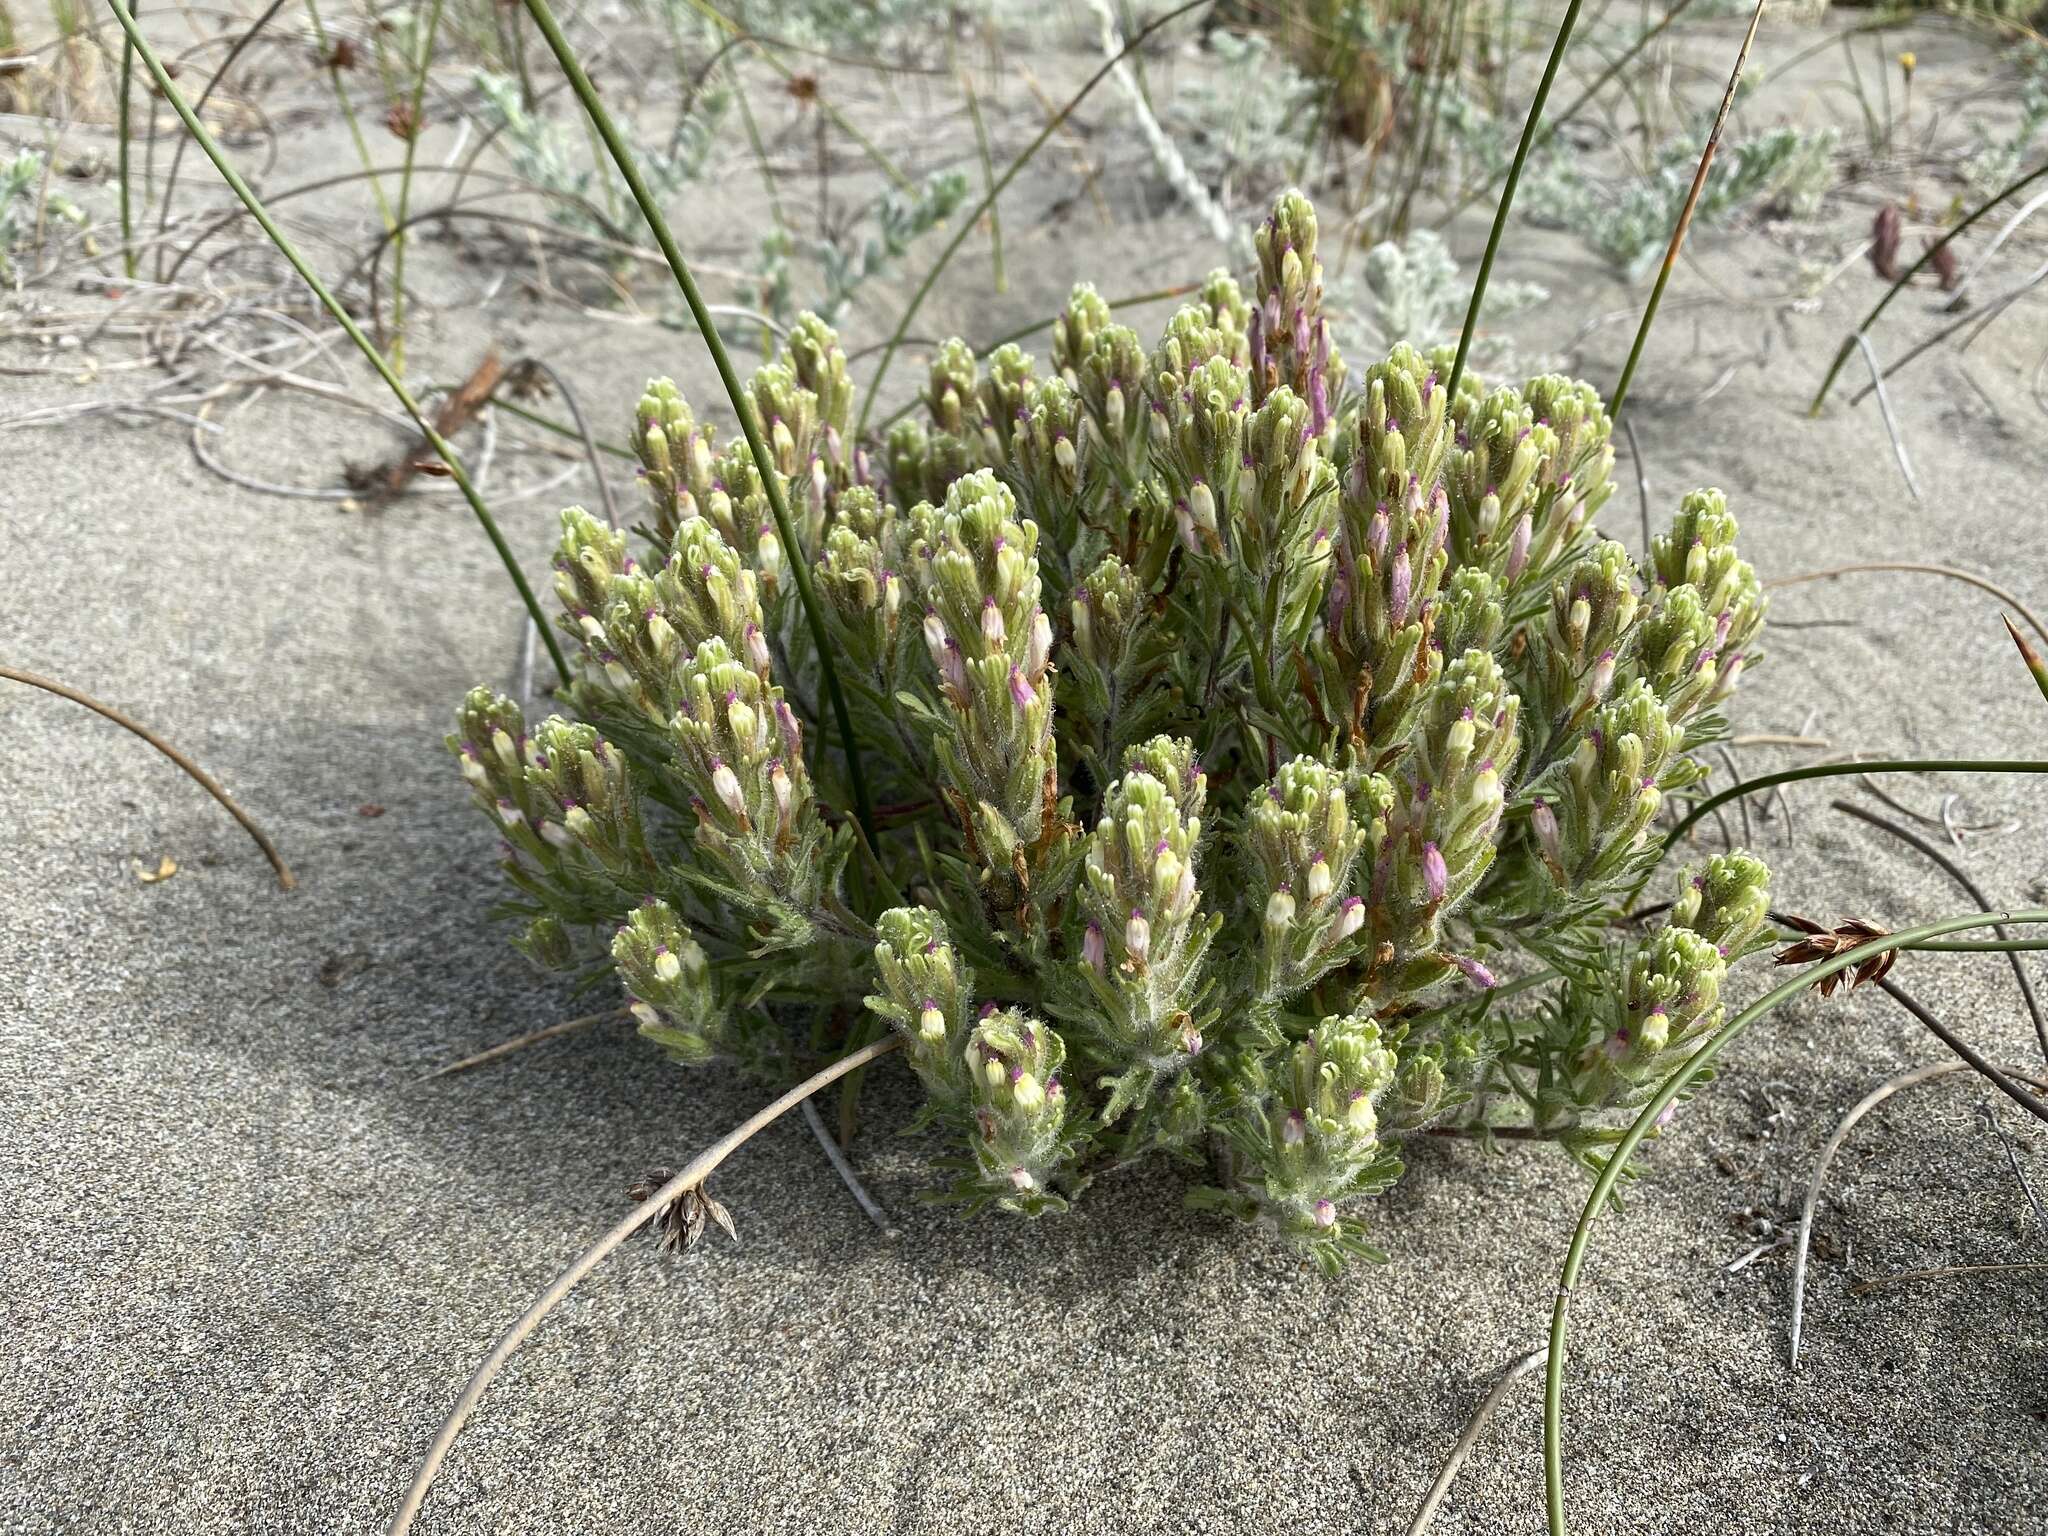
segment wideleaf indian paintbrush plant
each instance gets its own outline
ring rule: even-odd
[[[1452,397],[1450,348],[1347,364],[1325,323],[1314,210],[1290,192],[1258,230],[1251,292],[1219,270],[1149,346],[1083,284],[1053,328],[1051,361],[948,341],[930,360],[921,417],[859,442],[846,358],[829,326],[807,315],[745,393],[769,463],[715,432],[666,379],[650,383],[632,413],[647,505],[631,533],[574,508],[563,514],[555,583],[574,660],[545,721],[484,688],[466,699],[449,746],[502,840],[524,951],[592,979],[615,968],[646,1035],[681,1063],[721,1058],[791,1081],[876,1019],[897,1031],[953,1158],[949,1197],[1030,1215],[1066,1208],[1104,1170],[1156,1152],[1196,1169],[1193,1202],[1262,1224],[1332,1268],[1367,1247],[1359,1205],[1399,1176],[1401,1140],[1422,1131],[1549,1138],[1598,1166],[1626,1118],[1718,1023],[1725,970],[1755,944],[1768,904],[1764,866],[1735,853],[1680,876],[1661,926],[1632,937],[1615,915],[1655,872],[1663,801],[1705,776],[1697,751],[1725,731],[1719,709],[1756,657],[1764,600],[1719,492],[1694,492],[1641,564],[1595,530],[1614,464],[1608,415],[1590,386],[1555,375],[1489,388],[1468,370]],[[872,844],[850,813],[848,762],[823,718],[817,646],[768,499],[784,492],[876,804]]]

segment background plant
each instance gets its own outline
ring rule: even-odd
[[[1529,184],[1529,215],[1534,221],[1579,233],[1594,250],[1633,279],[1644,277],[1661,254],[1687,198],[1694,167],[1706,131],[1704,123],[1661,144],[1643,176],[1616,185],[1588,175],[1567,155],[1549,157]],[[1797,217],[1810,216],[1831,184],[1840,133],[1831,126],[1809,131],[1780,126],[1753,136],[1724,142],[1693,214],[1695,224],[1711,225],[1772,204]]]

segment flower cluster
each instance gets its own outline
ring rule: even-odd
[[[934,1128],[952,1141],[955,1198],[1032,1215],[1064,1208],[1102,1168],[1157,1151],[1210,1170],[1195,1203],[1247,1217],[1329,1267],[1366,1252],[1360,1206],[1398,1176],[1400,1139],[1432,1124],[1482,1136],[1513,1125],[1589,1158],[1717,1022],[1726,968],[1753,946],[1769,899],[1764,866],[1733,853],[1688,876],[1662,924],[1644,933],[1625,917],[1662,856],[1659,816],[1703,772],[1698,756],[1757,647],[1765,600],[1719,492],[1694,493],[1641,563],[1593,527],[1612,489],[1612,423],[1592,389],[1562,377],[1448,389],[1450,357],[1405,346],[1351,375],[1324,319],[1314,209],[1290,192],[1258,232],[1250,282],[1214,272],[1149,347],[1085,284],[1052,325],[1049,368],[1011,344],[983,356],[952,339],[930,357],[918,415],[861,441],[846,357],[828,326],[804,316],[738,402],[763,451],[717,437],[668,381],[648,385],[632,421],[649,511],[633,535],[575,508],[563,514],[555,584],[575,660],[543,722],[484,689],[465,701],[449,746],[503,844],[525,951],[544,965],[619,976],[645,1032],[678,1061],[723,1057],[784,1081],[820,1065],[866,1026],[896,1030]]]
[[[942,507],[923,502],[912,515],[916,533],[913,557],[926,610],[921,628],[947,721],[933,739],[949,802],[983,871],[1015,901],[1030,885],[1030,873],[1058,826],[1053,734],[1052,626],[1041,606],[1036,523],[1019,519],[1014,493],[986,468],[964,476],[948,488]]]

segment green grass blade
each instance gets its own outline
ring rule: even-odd
[[[124,0],[108,0],[108,5],[163,96],[211,162],[268,237],[379,374],[448,469],[493,546],[538,629],[559,675],[566,680],[570,672],[550,625],[506,541],[451,445],[436,430],[381,352],[362,331],[281,230],[172,81],[157,53],[145,38]]]
[[[1568,1305],[1582,1266],[1594,1222],[1609,1199],[1629,1158],[1662,1113],[1737,1035],[1812,984],[1880,954],[1953,933],[1994,924],[2048,924],[2048,908],[2019,911],[1960,915],[1884,936],[1804,970],[1778,986],[1716,1030],[1652,1097],[1615,1147],[1586,1202],[1568,1250],[1554,1304],[1546,1376],[1545,1409],[1545,1476],[1548,1525],[1551,1536],[1568,1536],[1562,1485],[1562,1397]]]
[[[2048,665],[2021,633],[2010,618],[2002,616],[2003,621],[2029,672],[2043,695],[2044,699],[2048,699]]]
[[[1716,116],[1621,375],[1607,403],[1610,420],[1619,420],[1631,383],[1659,309],[1715,157],[1767,0],[1757,0],[1745,38],[1741,44]]]
[[[404,270],[408,241],[405,234],[418,140],[423,128],[424,95],[445,0],[433,0],[418,54],[412,93],[393,237],[393,308],[391,354],[394,369],[403,374],[405,309]]]
[[[1809,407],[1809,416],[1818,415],[1832,386],[1855,348],[1857,336],[1866,334],[1897,295],[1943,250],[1987,213],[2009,200],[2034,182],[2048,175],[2048,161],[2014,181],[1969,214],[1929,246],[1915,262],[1901,274],[1857,327],[1843,342]]]
[[[124,274],[131,281],[137,276],[137,256],[134,242],[131,200],[130,147],[130,90],[135,52],[132,43],[124,42],[117,105],[119,213],[122,236]]]
[[[875,822],[856,735],[834,662],[832,647],[812,581],[809,561],[796,537],[782,488],[749,402],[712,317],[667,224],[636,163],[545,0],[524,0],[526,8],[554,55],[631,192],[672,271],[706,344],[762,478],[780,539],[798,591],[845,752],[848,777],[862,834],[872,848],[876,842]]]
[[[1572,0],[1558,31],[1537,91],[1529,109],[1506,182],[1503,187],[1466,316],[1452,370],[1446,386],[1453,401],[1465,367],[1498,248],[1531,146],[1540,124],[1544,108],[1577,21],[1583,0]]]
[[[1813,779],[1872,773],[1935,772],[2048,774],[2048,762],[2019,760],[1873,760],[1857,762],[1811,765],[1768,774],[1740,782],[1694,804],[1665,837],[1664,847],[1666,854],[1695,823],[1729,801],[1770,787]]]
[[[1680,18],[1696,0],[1677,0],[1661,19],[1647,27],[1589,83],[1571,103],[1542,127],[1532,147],[1532,152],[1545,148],[1557,132],[1633,61],[1639,53]],[[1492,184],[1487,181],[1465,194],[1446,214],[1442,222],[1447,225],[1488,190]]]
[[[1103,79],[1165,25],[1211,2],[1207,0],[1187,0],[1136,31],[1115,55],[1106,59],[1068,102],[1048,120],[1040,132],[1016,158],[960,222],[959,227],[912,296],[885,347],[879,365],[866,390],[855,430],[856,439],[863,433],[882,384],[908,330],[936,282],[984,213],[993,207],[1003,191]],[[1580,0],[1572,0],[1575,14]]]

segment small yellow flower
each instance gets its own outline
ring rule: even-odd
[[[1917,61],[1916,54],[1912,51],[1902,51],[1898,56],[1898,63],[1905,76],[1910,79],[1916,69]]]

